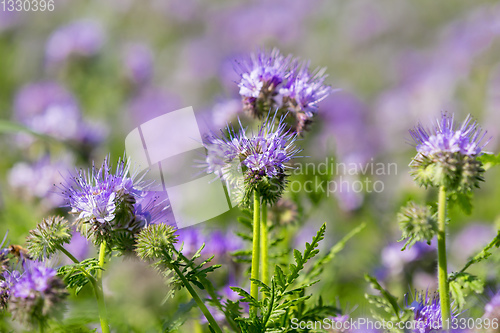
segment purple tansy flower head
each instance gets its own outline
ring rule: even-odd
[[[413,169],[412,174],[417,182],[422,186],[445,186],[447,190],[454,191],[467,192],[479,186],[479,182],[484,180],[482,176],[483,172],[482,163],[476,158],[483,153],[483,149],[489,141],[483,141],[486,134],[469,115],[461,125],[455,124],[453,116],[443,113],[432,130],[427,130],[421,124],[409,131],[416,145],[417,155],[410,165]]]
[[[159,202],[153,198],[147,196],[147,187],[152,184],[143,181],[144,175],[138,176],[135,172],[129,175],[130,167],[130,161],[119,160],[114,173],[109,163],[109,158],[106,158],[100,168],[93,167],[88,171],[80,170],[76,176],[72,176],[68,183],[63,186],[63,194],[72,213],[77,215],[77,225],[80,232],[98,244],[105,240],[112,246],[116,245],[121,249],[125,249],[121,241],[126,240],[131,242],[126,245],[132,245],[134,236],[147,224],[159,217],[160,207],[163,202]]]
[[[282,98],[283,107],[292,112],[296,119],[296,132],[301,133],[312,120],[313,116],[318,112],[318,103],[324,99],[334,91],[330,86],[323,84],[327,76],[325,74],[326,68],[319,68],[311,72],[309,69],[309,63],[295,64],[294,66],[293,73],[288,80],[279,91]]]
[[[333,91],[331,87],[324,84],[326,78],[325,69],[318,69],[310,71],[308,62],[300,62],[296,59],[292,59],[291,55],[286,57],[280,54],[277,49],[273,49],[270,53],[260,52],[251,56],[250,60],[239,63],[236,69],[240,77],[239,85],[245,111],[249,112],[253,117],[262,118],[272,109],[277,109],[281,114],[293,119],[288,122],[291,128],[298,133],[302,133],[318,110],[318,103],[328,96]]]
[[[46,53],[47,61],[51,64],[59,63],[64,61],[71,57],[90,57],[96,55],[101,49],[104,43],[104,33],[100,25],[96,22],[89,20],[81,20],[69,24],[60,28],[51,34],[46,45]]]
[[[19,271],[15,270],[11,272],[7,270],[3,272],[2,278],[0,281],[0,309],[7,309],[7,304],[10,298],[11,294],[12,287],[17,283],[21,276],[21,274]]]
[[[250,198],[254,190],[266,201],[274,203],[278,200],[282,193],[286,184],[287,171],[289,167],[288,162],[302,150],[295,146],[297,135],[288,129],[283,116],[276,124],[275,117],[268,117],[255,133],[247,134],[241,123],[238,133],[228,125],[228,137],[210,137],[206,146],[209,153],[206,160],[208,166],[207,171],[218,171],[220,176],[234,189],[243,189],[240,201],[245,204]]]
[[[24,272],[19,278],[14,277],[15,282],[12,284],[11,293],[10,308],[14,318],[24,323],[30,324],[34,326],[39,325],[45,325],[46,319],[50,316],[56,316],[61,314],[61,308],[62,302],[67,294],[63,282],[56,276],[57,271],[39,262],[24,262]]]
[[[238,85],[240,89],[240,95],[244,98],[248,98],[248,102],[254,102],[257,98],[264,97],[272,98],[277,93],[276,88],[290,75],[288,68],[291,60],[291,56],[285,57],[280,54],[279,50],[273,49],[270,53],[260,52],[251,55],[250,59],[243,62],[238,62],[237,71],[241,78]]]
[[[442,153],[458,153],[462,155],[475,156],[482,154],[482,150],[488,142],[483,142],[486,135],[475,121],[474,122],[469,114],[464,122],[459,126],[454,122],[454,116],[443,113],[437,122],[435,127],[430,131],[426,129],[420,124],[412,130],[410,130],[410,134],[417,145],[416,148],[419,153],[426,155],[432,155]]]
[[[425,294],[415,292],[414,298],[411,304],[406,307],[414,312],[415,330],[412,332],[424,333],[435,332],[442,329],[442,319],[439,295],[435,292],[431,297],[427,291]],[[455,310],[452,310],[450,321],[456,318],[457,314]]]

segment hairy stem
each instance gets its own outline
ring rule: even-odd
[[[197,293],[183,274],[180,270],[177,265],[172,265],[172,267],[183,283],[183,284],[191,295],[204,315],[208,321],[212,329],[217,333],[222,333],[221,329]]]
[[[254,190],[254,201],[253,224],[253,241],[252,254],[251,277],[253,279],[259,279],[259,271],[260,249],[260,201],[259,194]],[[251,284],[251,295],[254,299],[258,300],[258,284],[252,281]],[[253,310],[256,315],[257,309],[253,308],[252,307],[252,312]]]
[[[97,274],[98,278],[97,279],[97,288],[95,288],[95,292],[98,304],[98,310],[100,319],[101,327],[103,333],[110,333],[109,326],[107,320],[107,316],[106,305],[104,299],[102,283],[102,271],[104,267],[106,250],[106,246],[107,246],[105,241],[103,241],[100,246],[99,255],[99,265],[101,269]]]
[[[438,232],[437,236],[438,246],[438,274],[439,290],[443,328],[447,329],[450,319],[450,303],[449,288],[447,268],[446,245],[446,203],[447,197],[445,187],[441,186],[439,191],[438,210]]]
[[[268,238],[267,213],[267,204],[263,203],[261,208],[262,212],[260,227],[261,242],[260,247],[262,262],[261,281],[267,285],[269,285],[269,259],[268,255],[269,255],[268,243],[269,239]]]
[[[103,333],[110,333],[109,328],[106,317],[106,308],[102,291],[102,284],[100,276],[101,276],[101,271],[98,272],[99,282],[88,272],[84,268],[79,267],[78,269],[87,277],[93,286],[94,292],[98,305],[101,327]],[[74,257],[71,253],[62,246],[58,246],[59,250],[67,256],[71,260],[76,264],[80,264],[80,261]],[[102,256],[102,263],[104,263],[104,255],[102,255],[103,251],[105,253],[105,244],[103,250],[103,246],[101,243],[100,259],[99,264],[102,269],[101,260]]]

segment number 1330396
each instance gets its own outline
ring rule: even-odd
[[[32,12],[41,11],[54,11],[55,7],[54,0],[1,0],[0,4],[3,11],[14,12],[14,11],[19,12],[25,12],[34,11]]]

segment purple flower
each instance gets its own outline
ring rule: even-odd
[[[16,95],[13,106],[14,112],[13,118],[35,132],[52,136],[58,139],[74,141],[84,144],[95,144],[100,142],[106,134],[106,130],[102,128],[98,128],[99,124],[89,124],[83,121],[78,103],[73,95],[62,86],[55,82],[49,81],[42,81],[24,85]],[[25,146],[33,143],[33,138],[20,133],[18,136],[20,144]]]
[[[14,286],[12,288],[12,293],[13,297],[20,298],[34,298],[37,292],[44,293],[49,286],[49,281],[51,278],[56,276],[56,272],[54,269],[40,265],[32,265],[27,268],[24,273]]]
[[[90,57],[96,55],[100,50],[104,43],[104,33],[100,25],[94,21],[86,20],[81,20],[62,27],[52,33],[47,42],[46,47],[46,56],[49,63],[57,63],[62,62],[73,56],[82,57]]]
[[[54,184],[60,183],[63,180],[67,170],[72,162],[72,158],[68,156],[56,161],[51,161],[50,156],[45,156],[31,165],[25,162],[16,163],[9,172],[8,177],[8,181],[10,186],[13,190],[24,198],[29,199],[37,198],[45,209],[52,209],[61,206],[63,203],[61,196],[54,192]]]
[[[410,134],[417,145],[416,148],[419,153],[426,155],[431,155],[443,153],[460,153],[461,155],[474,156],[480,155],[487,142],[483,142],[486,133],[482,131],[478,124],[469,115],[461,125],[457,126],[454,121],[454,117],[447,114],[443,113],[441,117],[436,124],[432,131],[427,130],[420,124],[412,130],[410,130]]]
[[[151,78],[153,74],[153,54],[151,50],[147,45],[139,43],[132,43],[127,45],[124,51],[123,58],[123,63],[125,71],[126,77],[133,83],[137,85],[141,85],[147,83]]]
[[[107,157],[98,170],[94,165],[89,173],[81,169],[78,175],[71,178],[71,185],[65,187],[63,194],[68,204],[72,209],[72,213],[78,214],[78,219],[83,220],[94,220],[101,223],[109,222],[114,219],[117,201],[125,199],[128,194],[133,197],[129,200],[134,200],[142,195],[142,191],[134,186],[134,180],[128,176],[130,164],[123,161],[119,161],[116,171],[113,175]]]
[[[204,237],[198,229],[191,227],[189,228],[177,229],[178,239],[178,244],[182,244],[182,253],[187,257],[191,257],[200,248],[204,241]]]
[[[78,104],[73,96],[64,88],[55,82],[45,81],[26,85],[17,93],[14,103],[14,118],[31,129],[37,132],[54,136],[59,139],[75,139],[78,135],[79,128],[81,121],[81,114]]]
[[[12,288],[19,280],[22,274],[18,271],[15,270],[11,272],[9,271],[4,271],[2,277],[4,278],[0,282],[0,309],[5,309],[10,298],[12,292]]]
[[[34,325],[44,325],[48,316],[60,316],[62,301],[67,294],[63,282],[56,276],[57,272],[53,268],[47,267],[43,263],[33,261],[24,263],[24,271],[20,278],[16,278],[11,288],[11,295],[9,308],[14,318],[22,322]]]
[[[406,307],[414,312],[415,329],[414,332],[423,333],[435,332],[438,330],[442,329],[442,322],[440,302],[439,295],[435,293],[433,296],[429,297],[428,291],[425,295],[422,293],[415,293],[413,302]],[[451,316],[451,321],[457,317],[456,311],[452,311]]]
[[[326,70],[325,68],[317,69],[312,72],[309,69],[310,64],[305,62],[299,65],[297,63],[294,67],[293,73],[288,80],[279,91],[283,98],[283,103],[289,103],[288,108],[296,112],[303,112],[307,118],[312,118],[316,113],[318,109],[318,103],[324,99],[333,92],[332,88],[324,84],[327,75],[324,74]]]
[[[254,117],[262,118],[271,109],[278,109],[281,113],[294,118],[294,124],[290,126],[298,133],[302,133],[318,111],[318,103],[334,91],[330,87],[324,84],[326,78],[325,69],[317,69],[311,72],[308,62],[300,62],[290,56],[284,57],[277,49],[273,49],[271,53],[261,52],[251,55],[250,60],[239,63],[236,69],[240,77],[239,86],[244,108],[248,112]]]
[[[264,199],[274,203],[284,190],[285,180],[288,175],[286,171],[291,167],[287,163],[296,156],[301,150],[294,145],[297,135],[289,130],[282,117],[276,125],[275,117],[269,117],[259,128],[257,133],[247,134],[241,123],[238,132],[228,125],[228,137],[220,137],[212,136],[207,138],[206,146],[208,153],[205,161],[207,172],[217,174],[230,185],[233,190],[238,191],[245,187],[242,202],[248,199],[253,190],[257,190]]]
[[[115,241],[119,243],[126,239],[122,237],[114,237],[125,233],[133,237],[144,227],[148,224],[157,222],[165,208],[165,201],[160,201],[156,195],[148,193],[147,189],[151,184],[143,180],[144,174],[140,176],[133,172],[129,176],[130,166],[130,161],[119,160],[118,164],[113,174],[107,157],[99,169],[94,166],[88,171],[80,170],[76,176],[72,176],[68,184],[62,185],[63,195],[73,214],[77,214],[77,220],[78,230],[88,238],[92,238],[96,243],[100,243],[104,240],[111,242]]]
[[[241,96],[255,99],[259,97],[261,93],[265,95],[268,91],[271,95],[275,93],[276,87],[282,83],[290,74],[288,69],[291,61],[291,56],[285,57],[276,49],[273,49],[270,54],[264,52],[260,52],[256,54],[252,54],[249,60],[238,64],[237,70],[241,78],[241,80],[238,85],[240,89],[240,94]]]

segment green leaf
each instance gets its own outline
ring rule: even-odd
[[[449,201],[450,207],[454,207],[456,204],[465,214],[470,215],[472,212],[473,207],[472,202],[473,197],[471,192],[461,193],[463,192],[455,192],[449,196]]]
[[[484,154],[480,156],[479,155],[478,160],[483,163],[483,168],[486,170],[490,169],[490,168],[500,164],[500,154],[496,155],[492,154]]]
[[[479,294],[483,292],[484,288],[484,282],[476,276],[463,272],[456,273],[450,274],[450,279],[452,280],[449,284],[452,296],[459,311],[463,309],[465,305],[465,299],[472,291]]]
[[[365,273],[365,280],[370,283],[371,287],[376,290],[380,292],[381,296],[365,295],[365,296],[369,302],[383,308],[387,313],[392,312],[399,320],[400,316],[398,303],[398,299],[382,287],[376,279],[376,278],[369,275]]]

